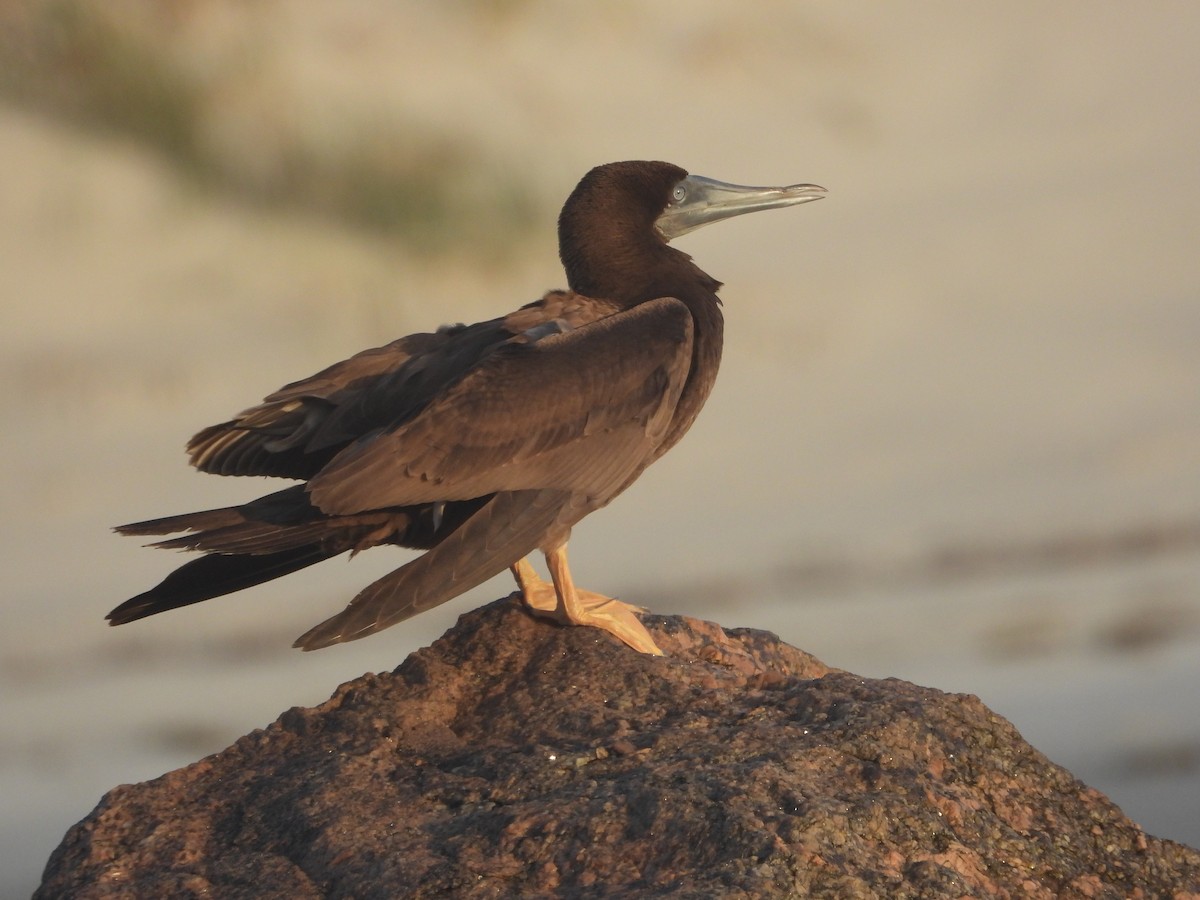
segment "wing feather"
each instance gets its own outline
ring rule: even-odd
[[[610,303],[563,291],[555,291],[503,317],[469,326],[446,326],[435,332],[414,334],[359,353],[308,378],[287,385],[230,420],[202,430],[187,445],[191,463],[204,472],[226,475],[260,475],[307,479],[319,472],[335,455],[353,441],[379,428],[391,428],[418,413],[427,403],[449,388],[496,348],[510,341],[527,343],[592,322],[618,310]]]
[[[424,554],[376,581],[360,592],[344,610],[302,635],[293,646],[311,650],[363,637],[452,599],[495,575],[537,548],[548,532],[570,520],[571,496],[556,491],[528,491],[497,494],[444,540]]]
[[[411,360],[434,351],[454,340],[455,329],[444,329],[438,332],[409,335],[381,347],[369,349],[331,366],[306,379],[294,382],[266,396],[262,403],[241,412],[231,420],[203,429],[192,438],[187,447],[191,463],[203,472],[224,475],[264,475],[306,479],[317,473],[340,448],[335,441],[325,453],[307,445],[325,422],[390,373],[400,370]],[[351,434],[342,445],[357,437]]]
[[[308,483],[313,502],[327,514],[344,514],[388,506],[470,498],[501,491],[549,489],[591,494],[605,503],[648,463],[665,434],[690,369],[692,346],[692,317],[685,304],[672,298],[661,298],[533,343],[509,343],[499,348],[414,417],[395,428],[378,430],[342,451]]]

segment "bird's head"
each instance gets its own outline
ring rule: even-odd
[[[693,265],[687,255],[668,246],[669,241],[706,224],[749,212],[799,204],[822,198],[826,190],[813,184],[801,184],[782,187],[752,187],[729,184],[691,174],[674,164],[652,161],[626,161],[597,166],[584,176],[565,203],[559,218],[560,254],[572,291],[631,304],[682,291],[681,280],[706,278],[712,291],[719,285]]]

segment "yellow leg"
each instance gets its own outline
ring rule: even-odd
[[[509,567],[523,595],[523,601],[533,613],[549,613],[546,617],[569,625],[569,621],[558,615],[559,605],[558,595],[552,583],[544,581],[525,557]],[[576,588],[576,594],[585,607],[599,606],[612,601],[612,598],[583,589]],[[622,604],[639,613],[647,612],[646,608],[631,604]]]
[[[523,558],[512,566],[512,571],[522,591],[524,602],[534,612],[564,624],[587,625],[600,628],[612,634],[635,650],[653,655],[663,655],[636,615],[638,608],[606,596],[576,589],[569,571],[566,550],[564,546],[545,555],[554,584],[549,584],[539,577],[529,562]]]
[[[526,558],[522,558],[510,568],[522,593],[523,601],[530,610],[537,614],[549,614],[547,617],[557,620],[558,599],[553,585],[540,577],[530,562]]]

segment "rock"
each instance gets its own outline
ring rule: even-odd
[[[718,897],[1195,897],[1200,895],[1200,852],[1144,834],[1106,798],[1047,760],[974,696],[950,695],[897,680],[869,680],[830,668],[763,631],[731,630],[687,618],[647,618],[666,658],[640,656],[596,629],[559,627],[531,618],[512,602],[501,601],[466,615],[440,641],[411,655],[395,672],[352,680],[316,709],[294,709],[224,751],[144,784],[114,788],[66,837],[49,861],[37,898],[210,897],[214,898],[631,896]]]

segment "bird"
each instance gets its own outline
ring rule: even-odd
[[[300,636],[293,645],[307,651],[361,638],[439,605],[509,569],[530,612],[558,623],[599,627],[640,653],[662,655],[640,618],[643,608],[575,586],[566,549],[574,525],[615,498],[688,432],[714,385],[723,348],[720,283],[669,242],[709,223],[756,211],[807,203],[826,196],[821,186],[750,187],[717,181],[661,161],[623,161],[591,168],[569,195],[558,218],[559,253],[568,285],[508,314],[471,325],[453,324],[368,349],[266,396],[261,403],[196,434],[186,446],[191,464],[202,472],[230,476],[271,476],[300,482],[247,503],[128,524],[113,529],[122,535],[175,535],[150,546],[204,552],[153,587],[111,610],[106,619],[115,626],[260,584],[344,553],[390,544],[425,552],[359,591],[345,609]],[[543,580],[527,557],[540,549],[552,580]]]

